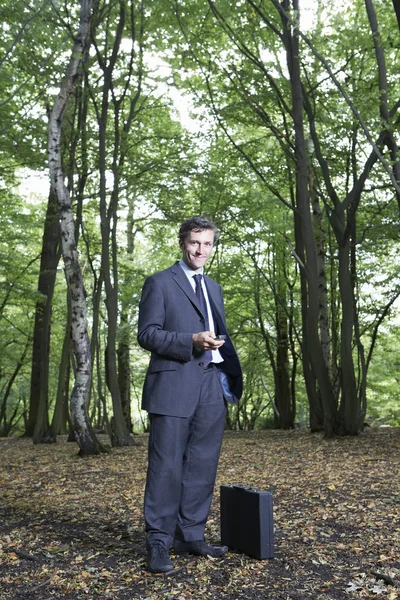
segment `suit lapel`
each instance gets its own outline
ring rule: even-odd
[[[201,314],[202,314],[201,308],[199,302],[191,285],[186,275],[181,267],[180,267],[178,262],[170,268],[174,280],[186,295],[190,301]]]
[[[173,279],[186,295],[190,301],[202,316],[206,319],[207,315],[202,315],[200,304],[190,283],[187,276],[177,261],[170,269]],[[210,304],[212,310],[215,323],[218,327],[220,333],[226,333],[226,328],[219,304],[219,297],[216,293],[216,285],[214,281],[204,274],[204,279]]]

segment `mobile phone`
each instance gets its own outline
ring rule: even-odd
[[[218,335],[213,339],[222,340],[226,340],[226,337],[228,336],[224,335]]]

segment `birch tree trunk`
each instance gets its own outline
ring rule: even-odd
[[[79,454],[82,456],[102,453],[107,451],[95,436],[88,417],[87,410],[91,380],[91,354],[87,327],[86,298],[81,270],[78,258],[71,199],[67,188],[64,183],[64,176],[61,158],[61,127],[70,96],[79,73],[79,68],[88,43],[93,0],[80,0],[80,23],[71,56],[61,88],[50,115],[48,148],[51,185],[56,196],[60,211],[62,251],[68,288],[71,300],[71,334],[74,353],[76,360],[76,374],[70,402],[72,424],[75,437],[80,449]]]

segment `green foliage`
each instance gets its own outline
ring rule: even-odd
[[[387,425],[400,426],[400,400],[399,385],[400,359],[400,328],[397,323],[381,333],[379,338],[376,349],[374,353],[368,380],[368,399],[367,422],[374,425]]]
[[[240,0],[233,9],[228,0],[160,1],[145,4],[101,0],[95,8],[91,44],[66,114],[63,135],[63,160],[76,215],[79,249],[88,297],[90,332],[96,317],[95,295],[103,267],[99,211],[103,177],[108,214],[118,205],[110,226],[115,226],[117,259],[113,280],[118,290],[118,340],[130,337],[133,403],[137,404],[148,357],[135,343],[138,305],[142,283],[150,273],[163,269],[180,257],[176,233],[181,221],[190,214],[207,214],[221,229],[221,238],[207,270],[223,285],[229,329],[240,354],[245,374],[245,396],[240,409],[230,409],[230,427],[240,429],[277,425],[272,402],[280,402],[277,380],[281,365],[285,368],[293,411],[291,423],[307,423],[308,407],[301,364],[302,338],[301,288],[295,236],[296,162],[289,72],[285,57],[282,19],[272,2]],[[47,189],[37,204],[25,201],[16,190],[15,175],[22,166],[42,173],[47,161],[47,110],[51,106],[67,62],[79,12],[79,3],[0,2],[1,38],[0,118],[3,142],[0,151],[0,305],[4,304],[1,329],[0,395],[4,391],[32,330],[43,220]],[[326,264],[332,368],[340,370],[341,304],[338,288],[338,246],[329,219],[337,202],[342,202],[361,173],[371,150],[360,122],[327,71],[328,64],[375,141],[382,130],[377,62],[364,3],[358,1],[344,6],[315,2],[313,22],[299,21],[308,39],[300,38],[302,84],[309,106],[304,108],[309,166],[309,185],[320,204],[321,220],[314,233],[323,248]],[[398,248],[398,208],[388,175],[378,160],[369,175],[357,209],[353,245],[356,255],[356,272],[352,273],[360,330],[367,356],[376,325],[386,304],[399,291]],[[374,351],[368,379],[368,419],[398,423],[395,352],[397,329],[390,320]],[[397,102],[399,48],[395,15],[383,2],[374,2],[386,57],[389,109]],[[60,356],[67,311],[65,284],[60,270],[54,299],[49,404],[54,406]],[[104,383],[104,347],[108,325],[102,289],[99,313],[98,358],[94,375]],[[11,396],[9,410],[13,409],[23,386],[25,401],[29,394],[29,352]],[[324,166],[311,139],[313,124],[334,192],[326,182]],[[192,119],[181,122],[179,110],[185,102]],[[104,123],[104,157],[100,156],[99,133]],[[391,165],[393,158],[384,147],[383,156]],[[172,100],[177,89],[179,100]]]
[[[30,368],[29,359],[31,351],[32,327],[35,306],[41,241],[41,223],[43,219],[43,206],[35,198],[22,200],[16,190],[17,181],[8,178],[0,191],[0,227],[2,232],[0,246],[0,410],[8,393],[6,420],[12,416],[18,406],[19,411],[14,420],[14,424],[20,418],[29,398],[29,384]],[[0,421],[0,432],[4,427],[4,423]],[[12,388],[8,389],[13,380]],[[22,367],[18,366],[22,360]]]

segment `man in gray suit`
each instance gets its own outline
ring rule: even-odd
[[[150,426],[148,466],[144,505],[147,539],[147,565],[150,571],[168,573],[174,570],[168,551],[172,544],[175,554],[193,554],[203,556],[221,557],[227,552],[227,547],[210,545],[204,541],[204,531],[211,504],[226,415],[226,402],[236,403],[242,394],[242,375],[239,360],[226,328],[222,291],[220,285],[202,273],[204,265],[210,257],[219,234],[214,224],[203,217],[195,216],[182,223],[179,233],[179,243],[182,254],[181,260],[171,267],[148,278],[144,283],[139,310],[138,340],[140,345],[152,353],[144,385],[142,407],[149,412]]]

